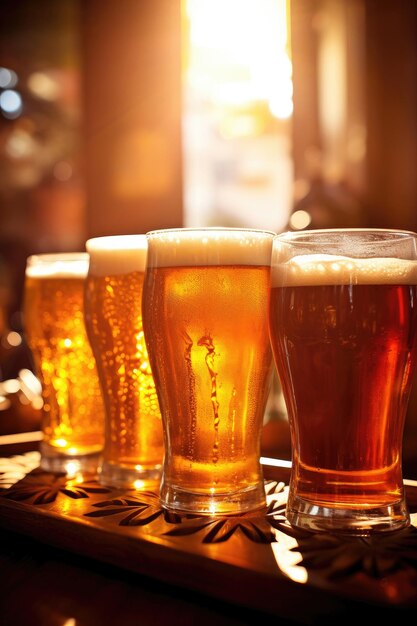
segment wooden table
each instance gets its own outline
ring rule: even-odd
[[[0,461],[0,625],[73,626],[159,624],[238,625],[259,623],[300,624],[332,624],[343,617],[382,619],[414,619],[417,615],[417,527],[374,538],[348,538],[327,534],[316,535],[295,530],[286,522],[284,514],[289,471],[288,463],[264,461],[268,508],[264,511],[225,518],[169,515],[161,509],[156,494],[104,489],[91,476],[80,480],[42,472],[38,468],[39,456],[36,450],[17,455],[15,442],[12,456],[4,455],[8,445],[2,448],[3,457]],[[408,480],[407,496],[413,522],[417,524],[417,483]]]

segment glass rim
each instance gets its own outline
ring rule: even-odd
[[[147,238],[145,233],[138,233],[136,234],[106,235],[87,239],[85,245],[88,251],[88,247],[94,248],[94,250],[106,251],[107,250],[111,251],[136,249],[133,247],[134,241],[142,244],[140,248],[141,250],[144,246],[142,245],[147,243]],[[132,244],[129,246],[114,246],[119,241]]]
[[[274,241],[296,245],[311,246],[319,246],[325,244],[334,244],[338,242],[324,236],[329,235],[364,235],[361,241],[366,242],[366,235],[387,235],[387,237],[376,240],[369,239],[369,242],[376,245],[396,241],[411,239],[417,239],[417,233],[410,230],[401,229],[379,228],[335,228],[331,229],[317,229],[298,231],[288,231],[278,234],[274,237]],[[313,239],[316,235],[318,237]]]
[[[51,253],[42,253],[29,255],[26,260],[26,265],[31,265],[36,263],[43,264],[61,262],[59,263],[73,262],[88,261],[89,257],[88,253],[80,251],[81,252],[73,252]]]
[[[245,233],[243,234],[252,233],[259,235],[263,234],[266,235],[272,235],[274,238],[278,233],[265,229],[260,229],[244,227],[229,227],[213,226],[211,227],[183,227],[164,229],[159,229],[148,231],[146,234],[147,237],[160,236],[165,234],[186,233],[199,233],[197,232],[205,233],[216,232]]]

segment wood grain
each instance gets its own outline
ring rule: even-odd
[[[49,546],[152,579],[159,584],[175,585],[191,593],[201,593],[228,603],[303,623],[313,623],[324,612],[337,617],[347,610],[389,612],[393,610],[414,614],[417,610],[417,529],[413,526],[403,531],[367,538],[305,533],[292,528],[285,519],[285,506],[289,468],[265,468],[268,507],[263,510],[236,516],[214,517],[171,514],[161,509],[157,494],[137,491],[124,491],[107,489],[98,484],[93,476],[73,479],[44,472],[35,467],[37,452],[0,460],[0,485],[5,485],[0,493],[0,525],[4,532],[20,533]],[[417,510],[417,487],[408,486],[407,495],[414,521]],[[26,461],[27,474],[22,477]],[[20,476],[12,485],[13,476]]]

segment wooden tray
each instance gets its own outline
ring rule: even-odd
[[[324,617],[346,615],[346,610],[371,611],[373,617],[386,616],[391,612],[417,615],[417,482],[406,481],[407,500],[412,516],[412,526],[405,530],[369,538],[344,537],[328,534],[314,534],[293,529],[284,518],[289,470],[286,462],[263,463],[268,506],[265,511],[229,517],[202,517],[171,514],[161,509],[156,493],[107,489],[97,483],[93,475],[81,481],[39,470],[39,453],[35,451],[0,459],[0,526],[5,530],[17,531],[43,542],[85,556],[234,603],[304,623],[315,623]]]

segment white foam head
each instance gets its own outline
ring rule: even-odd
[[[97,276],[107,276],[124,274],[136,271],[145,272],[147,252],[147,240],[146,235],[121,235],[119,236],[112,236],[100,237],[91,239],[86,242],[86,248],[90,256],[90,274]]]
[[[386,257],[367,258],[361,259],[335,255],[317,254],[295,256],[282,263],[278,263],[273,259],[271,275],[272,287],[283,286],[308,286],[358,284],[417,284],[417,261]]]
[[[324,229],[316,230],[284,233],[276,237],[274,241],[271,263],[271,286],[294,286],[352,284],[417,284],[417,235],[413,232],[388,229]]]
[[[26,265],[26,276],[39,279],[50,278],[85,278],[88,271],[89,258],[87,253],[59,253],[57,254],[41,254],[28,257]]]
[[[259,266],[270,265],[273,236],[273,232],[248,229],[218,228],[185,229],[154,230],[148,233],[148,267],[169,267],[231,265],[248,265]]]

